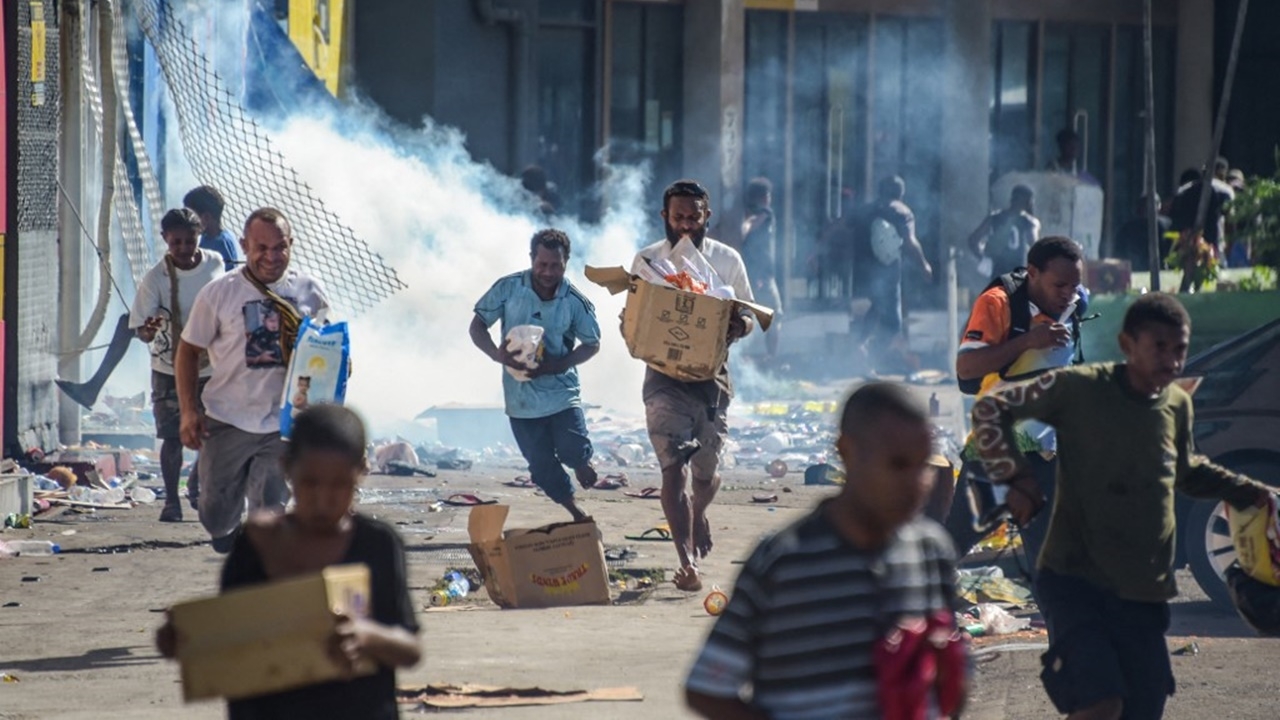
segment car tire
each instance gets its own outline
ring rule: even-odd
[[[1183,531],[1181,539],[1185,544],[1188,563],[1197,583],[1215,604],[1227,610],[1234,610],[1224,577],[1225,570],[1236,558],[1223,503],[1210,500],[1196,500],[1187,516],[1187,526]],[[1269,460],[1254,460],[1228,464],[1232,469],[1273,486],[1280,486],[1280,462]]]

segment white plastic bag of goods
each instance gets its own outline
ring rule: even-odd
[[[347,323],[320,324],[307,317],[301,324],[289,365],[281,406],[281,437],[289,439],[294,418],[309,406],[325,403],[343,404],[349,371],[350,342]]]
[[[542,360],[544,328],[532,325],[519,325],[509,329],[505,337],[504,341],[509,352],[520,362],[530,369],[536,368]],[[518,381],[525,382],[530,380],[527,373],[508,366],[504,366],[508,373]]]
[[[871,247],[875,258],[883,265],[890,265],[901,258],[901,249],[904,242],[898,230],[890,223],[882,218],[877,218],[872,221],[870,229]]]

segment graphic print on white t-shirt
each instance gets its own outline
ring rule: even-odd
[[[281,343],[281,315],[272,300],[262,299],[245,303],[242,310],[244,316],[245,338],[245,366],[252,369],[262,369],[280,367],[285,365]],[[285,300],[296,306],[296,299],[286,297]]]

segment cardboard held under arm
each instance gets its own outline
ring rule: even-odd
[[[588,279],[615,294],[628,291],[621,331],[630,354],[659,372],[685,382],[712,380],[729,355],[727,335],[731,316],[744,310],[754,315],[761,330],[769,329],[774,311],[750,301],[724,299],[653,284],[633,275],[622,267],[600,268],[589,266],[584,271]]]

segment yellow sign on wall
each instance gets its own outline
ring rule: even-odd
[[[46,42],[47,36],[43,2],[30,2],[31,49],[30,54],[32,91],[31,102],[32,106],[43,106],[45,101],[46,60]]]
[[[298,49],[307,64],[333,95],[338,96],[343,56],[342,50],[345,15],[345,0],[290,0],[289,9],[288,31],[291,40]]]

